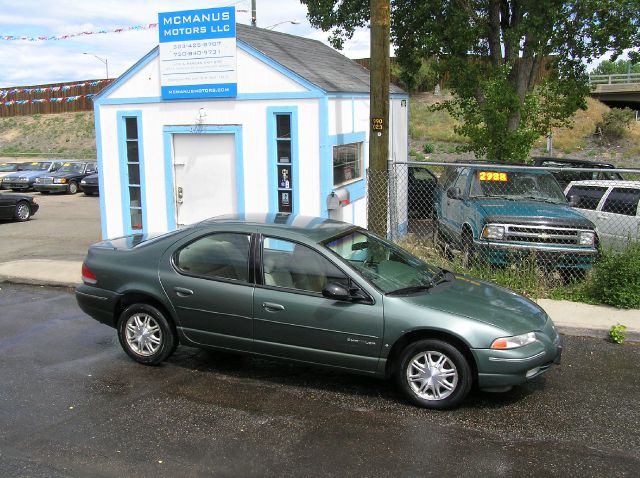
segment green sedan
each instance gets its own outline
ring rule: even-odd
[[[364,229],[329,219],[290,215],[221,216],[161,236],[137,235],[104,241],[91,246],[82,268],[83,284],[76,289],[77,304],[91,317],[116,329],[124,351],[137,362],[154,365],[168,358],[179,344],[281,358],[386,378],[394,377],[407,398],[419,406],[437,409],[454,408],[466,397],[474,383],[482,390],[503,391],[541,375],[561,359],[561,340],[550,318],[537,304],[507,289],[431,266],[392,243]]]

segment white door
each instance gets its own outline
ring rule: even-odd
[[[236,166],[235,149],[235,134],[174,134],[174,167],[175,187],[174,192],[176,204],[177,225],[181,226],[194,223],[210,217],[237,212]]]

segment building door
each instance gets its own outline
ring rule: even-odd
[[[235,138],[235,134],[174,134],[174,194],[176,205],[176,218],[178,227],[191,224],[216,215],[236,213],[238,201],[237,196]]]

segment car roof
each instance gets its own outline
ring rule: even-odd
[[[201,222],[195,226],[208,226],[220,224],[228,224],[249,225],[260,227],[264,232],[276,234],[281,233],[302,236],[317,242],[321,242],[356,228],[353,224],[347,223],[326,218],[293,214],[280,214],[270,213],[266,214],[254,213],[246,214],[233,214],[214,217]]]
[[[567,186],[568,187],[577,185],[584,186],[599,186],[610,187],[615,186],[619,187],[636,188],[640,188],[640,181],[622,180],[579,180],[575,181],[571,181]]]
[[[599,167],[616,168],[613,164],[605,162],[599,161],[595,161],[582,159],[570,158],[546,157],[533,157],[535,163],[550,162],[561,163],[576,165],[585,165],[591,167]]]

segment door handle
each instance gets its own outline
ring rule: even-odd
[[[262,307],[266,310],[270,312],[273,312],[285,310],[285,308],[283,305],[274,303],[267,302],[263,302]]]
[[[609,217],[605,215],[599,214],[597,215],[598,219],[607,220],[609,219]]]
[[[193,295],[193,291],[192,290],[180,287],[175,287],[174,290],[179,297],[185,297]]]
[[[183,200],[183,189],[182,187],[178,187],[177,190],[177,195],[178,203],[181,204],[182,204]]]

